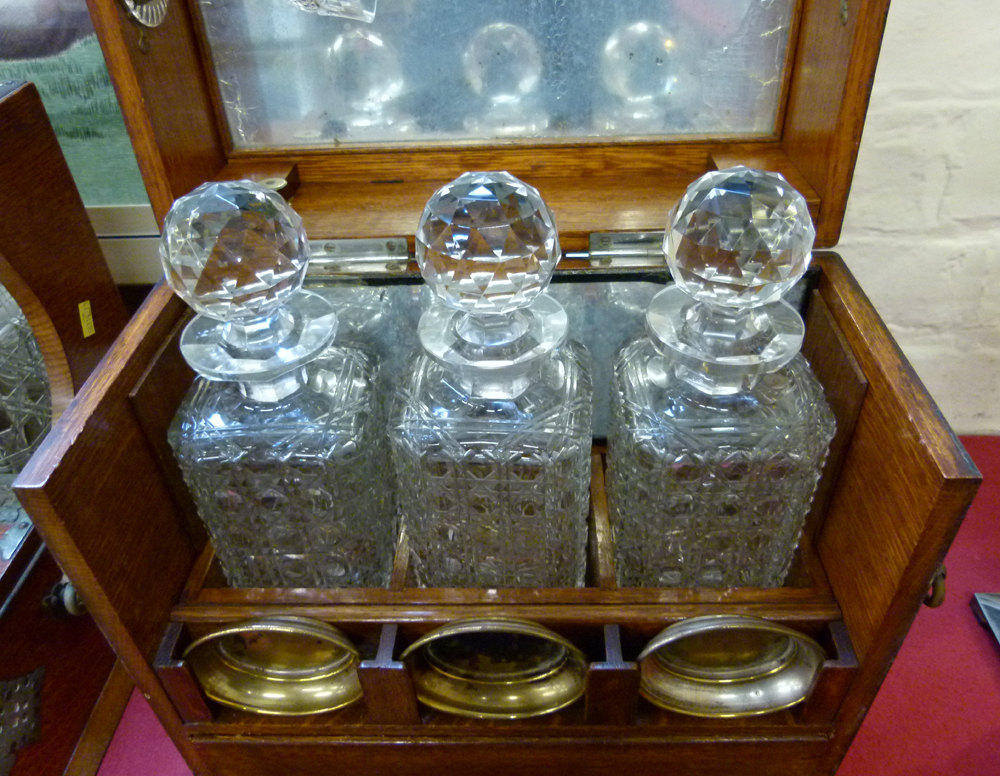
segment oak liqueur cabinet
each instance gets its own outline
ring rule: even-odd
[[[618,589],[614,582],[600,445],[594,448],[589,586],[572,590],[421,590],[407,586],[405,549],[400,551],[389,590],[230,589],[225,587],[166,445],[165,430],[193,376],[176,348],[187,311],[162,284],[155,289],[21,475],[16,489],[42,534],[195,774],[292,776],[345,770],[379,774],[506,773],[522,767],[536,774],[671,773],[827,776],[835,772],[908,630],[979,483],[978,473],[840,258],[828,251],[839,235],[887,8],[888,0],[788,0],[783,26],[788,38],[778,73],[757,96],[773,100],[764,121],[731,130],[746,105],[712,125],[699,113],[679,129],[612,133],[577,119],[549,123],[561,136],[469,138],[461,120],[423,123],[415,136],[367,140],[344,118],[318,122],[310,111],[276,111],[268,93],[267,49],[289,26],[264,24],[252,14],[264,1],[206,4],[169,0],[161,25],[145,28],[116,0],[90,0],[91,13],[112,73],[155,212],[162,221],[173,200],[206,180],[249,177],[279,179],[314,241],[405,238],[412,259],[413,233],[424,203],[436,188],[468,169],[505,169],[538,187],[557,216],[565,258],[560,272],[601,275],[601,246],[616,243],[616,234],[662,230],[669,209],[690,182],[707,170],[742,164],[780,172],[805,195],[818,229],[815,271],[802,305],[808,326],[805,348],[838,419],[838,433],[806,530],[795,573],[782,589]],[[794,627],[819,641],[827,655],[809,699],[790,710],[742,720],[700,719],[660,711],[638,696],[636,658],[643,645],[667,625],[687,617],[717,613],[755,615]],[[466,721],[418,706],[400,651],[442,622],[485,614],[523,617],[550,627],[581,648],[589,661],[585,699],[553,715],[523,722]],[[225,709],[203,698],[181,657],[186,644],[226,623],[279,612],[334,622],[361,648],[364,703],[313,717],[265,717]],[[451,4],[381,2],[384,23]],[[265,37],[268,45],[225,47],[220,30]],[[316,74],[309,61],[284,85],[305,90]],[[247,67],[237,95],[229,68],[245,65],[253,53],[266,63]],[[709,103],[711,67],[701,69],[703,104]],[[300,24],[302,40],[318,35],[319,21]],[[394,270],[405,276],[416,268],[396,260]],[[769,13],[776,7],[766,0],[750,8]],[[267,114],[255,135],[243,130]],[[444,13],[438,27],[459,23]],[[415,111],[431,99],[398,107]],[[232,12],[221,26],[213,12]],[[275,1],[268,13],[287,14]]]

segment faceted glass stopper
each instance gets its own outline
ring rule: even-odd
[[[805,200],[780,174],[737,167],[705,174],[691,185],[670,214],[664,241],[664,249],[675,282],[691,297],[705,303],[739,309],[753,308],[776,301],[803,275],[810,261],[815,232]]]
[[[535,38],[524,28],[510,23],[500,22],[483,27],[473,37],[463,55],[463,65],[467,81],[475,93],[483,95],[495,104],[516,104],[525,96],[536,90],[540,81],[543,67],[541,52]]]
[[[356,20],[371,23],[375,19],[377,4],[377,0],[288,0],[292,5],[301,10],[323,16],[332,16]]]
[[[435,293],[450,307],[479,315],[505,314],[529,306],[547,285],[561,254],[554,217],[536,189],[505,172],[472,172],[464,174],[435,193],[427,204],[416,233],[416,257],[425,280]]]
[[[160,256],[168,285],[196,311],[216,320],[227,321],[258,317],[283,306],[300,288],[304,279],[310,255],[306,234],[300,217],[277,193],[251,181],[228,181],[204,184],[175,202],[165,221]]]

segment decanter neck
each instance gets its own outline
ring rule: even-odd
[[[241,394],[247,399],[255,402],[272,404],[279,402],[292,395],[307,384],[308,378],[305,367],[298,367],[273,379],[259,382],[249,382],[241,381],[237,383]]]
[[[558,302],[545,294],[541,294],[527,307],[505,314],[484,316],[463,314],[439,302],[434,304],[422,314],[419,325],[419,338],[426,353],[437,362],[455,374],[461,389],[471,397],[489,399],[512,399],[524,393],[535,378],[539,361],[566,342],[568,321],[565,311]]]
[[[456,370],[460,387],[468,397],[491,400],[512,400],[522,395],[538,377],[538,360],[523,364],[519,364],[502,370],[487,370],[476,368],[460,368]]]
[[[759,355],[774,337],[769,316],[759,308],[737,309],[719,307],[700,302],[694,301],[681,310],[681,324],[677,332],[681,341],[699,351],[717,358],[732,356],[748,356]]]
[[[800,349],[805,329],[797,311],[782,301],[752,308],[739,309],[695,301],[674,284],[658,294],[651,302],[646,315],[647,331],[651,340],[662,356],[665,368],[649,376],[656,382],[679,379],[703,393],[716,396],[737,394],[751,390],[763,375],[778,370],[790,361]]]
[[[491,314],[467,313],[456,321],[455,330],[459,337],[471,344],[484,347],[497,347],[512,344],[528,333],[532,325],[532,316],[525,310],[518,309],[505,313]]]
[[[320,295],[303,291],[293,296],[285,306],[258,316],[222,322],[202,314],[197,316],[186,326],[181,338],[180,346],[183,357],[194,370],[207,379],[261,385],[276,381],[281,384],[290,384],[287,375],[317,357],[333,342],[337,328],[336,313],[331,303]],[[266,389],[266,393],[290,393],[290,387],[277,390]],[[259,393],[254,389],[248,389],[245,393]]]
[[[234,359],[265,359],[271,357],[279,348],[284,347],[295,328],[295,319],[287,308],[282,307],[263,315],[251,318],[227,321],[221,327],[220,338],[223,349]]]

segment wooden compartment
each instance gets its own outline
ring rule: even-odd
[[[771,590],[618,589],[614,582],[601,464],[594,467],[589,585],[579,590],[425,590],[408,587],[402,553],[389,590],[233,590],[222,584],[164,439],[164,431],[192,378],[174,343],[187,310],[162,284],[154,291],[18,481],[18,494],[195,774],[311,774],[327,770],[414,774],[471,771],[497,775],[521,766],[539,774],[633,772],[829,776],[835,772],[905,635],[978,484],[978,473],[839,257],[818,251],[813,293],[807,298],[805,352],[827,392],[840,426],[807,526],[797,570],[787,586]],[[173,2],[163,26],[142,32],[114,0],[91,0],[90,4],[157,216],[162,220],[173,200],[208,179],[278,175],[313,239],[406,237],[409,247],[424,201],[438,186],[468,169],[506,169],[538,187],[557,215],[569,272],[595,272],[587,252],[593,233],[662,230],[667,212],[688,183],[705,171],[738,163],[779,171],[805,195],[817,224],[819,248],[835,245],[841,224],[888,0],[801,0],[780,124],[773,138],[569,143],[356,148],[234,150],[214,102],[212,73],[188,3]],[[744,720],[701,720],[659,710],[637,697],[636,657],[644,643],[673,621],[710,613],[754,615],[790,625],[821,640],[828,658],[808,700],[791,710]],[[581,646],[589,662],[585,699],[554,715],[520,723],[455,719],[415,704],[400,650],[436,625],[458,618],[493,614],[523,617],[550,627]],[[223,623],[280,612],[336,623],[362,644],[365,703],[311,718],[267,718],[220,708],[202,698],[179,657],[186,641]]]

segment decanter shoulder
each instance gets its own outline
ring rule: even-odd
[[[297,445],[325,457],[347,454],[368,434],[378,407],[374,388],[377,377],[377,360],[361,348],[332,346],[308,366],[309,384],[279,402],[270,403],[250,401],[244,397],[236,383],[197,378],[177,413],[168,433],[168,438],[178,455],[183,455],[185,444],[195,444],[201,447],[234,445],[264,449],[271,444],[275,450],[287,451]]]
[[[523,393],[511,399],[480,398],[464,388],[458,374],[421,352],[415,355],[407,365],[395,397],[396,414],[410,408],[422,415],[429,413],[439,419],[480,418],[491,422],[504,421],[529,423],[534,416],[561,407],[585,412],[589,419],[592,401],[592,371],[590,354],[583,345],[569,340],[536,364],[531,382]]]
[[[787,419],[825,426],[833,424],[833,417],[825,399],[822,387],[803,356],[799,353],[785,367],[763,376],[750,391],[724,396],[713,396],[702,393],[673,374],[668,362],[657,350],[649,339],[643,338],[624,347],[619,353],[614,366],[615,403],[631,415],[633,424],[643,417],[648,424],[712,424],[751,423],[756,420],[769,424]]]

